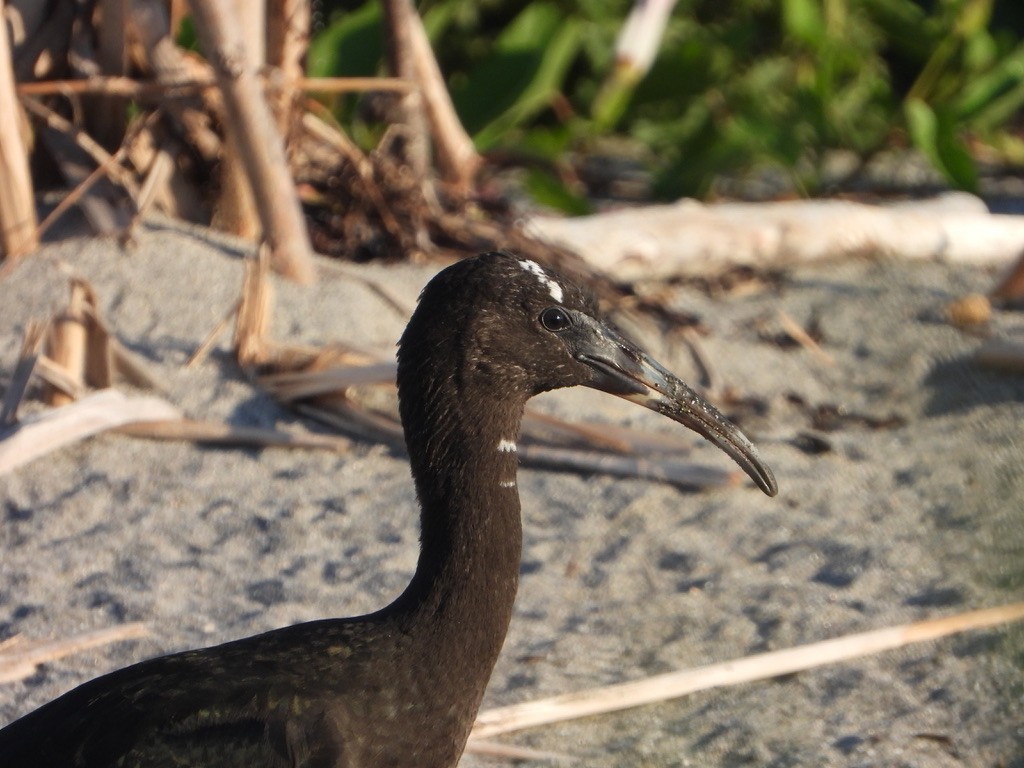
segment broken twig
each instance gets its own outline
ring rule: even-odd
[[[470,738],[483,738],[531,727],[616,711],[680,697],[698,691],[772,678],[877,653],[966,631],[988,628],[1024,619],[1024,602],[861,633],[717,664],[655,676],[644,680],[559,696],[485,711],[479,714]]]

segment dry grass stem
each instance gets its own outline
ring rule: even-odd
[[[1024,253],[1022,253],[1013,265],[999,281],[991,292],[991,298],[1005,300],[1018,301],[1024,298]]]
[[[49,403],[60,405],[75,399],[90,386],[99,389],[111,387],[117,377],[141,388],[158,389],[158,379],[143,358],[125,347],[107,328],[101,316],[95,291],[87,281],[74,277],[70,282],[70,295],[67,307],[51,320],[46,348],[47,356],[40,360],[38,371],[43,379],[52,385]]]
[[[33,372],[37,364],[48,326],[45,322],[31,321],[25,331],[18,360],[0,407],[0,431],[14,424],[17,418],[17,410],[23,399]]]
[[[175,169],[174,158],[162,147],[157,147],[154,154],[152,161],[147,170],[136,201],[136,215],[132,226],[137,224],[161,196],[170,196],[168,192]]]
[[[521,441],[518,452],[522,465],[547,469],[588,473],[601,473],[616,476],[643,479],[652,479],[694,489],[739,485],[746,476],[740,471],[726,470],[715,467],[675,461],[664,457],[645,457],[627,456],[600,452],[539,445]]]
[[[258,258],[245,261],[245,272],[241,297],[237,312],[234,341],[236,357],[240,365],[244,367],[260,366],[268,362],[267,336],[272,315],[273,301],[272,287],[268,278],[269,264],[269,256],[266,248],[260,248]]]
[[[830,366],[835,364],[834,358],[828,353],[784,310],[778,309],[777,316],[786,334],[817,357],[823,363]]]
[[[616,685],[480,712],[470,738],[484,738],[521,729],[611,712],[672,699],[698,691],[777,677],[865,656],[966,631],[988,628],[1024,619],[1024,602],[856,634],[788,649],[760,654],[733,661],[661,675],[635,682]]]
[[[318,421],[328,426],[342,430],[366,440],[383,443],[401,451],[405,450],[404,436],[400,422],[385,415],[364,409],[352,403],[346,404],[340,401],[333,401],[329,408],[318,404],[306,404],[298,403],[292,406],[300,414]]]
[[[473,739],[466,746],[466,752],[488,757],[500,759],[522,761],[576,761],[574,756],[561,753],[540,750],[495,742]]]
[[[209,62],[213,67],[224,103],[225,125],[230,141],[234,144],[245,167],[267,243],[270,247],[272,267],[282,275],[301,283],[311,283],[315,275],[309,234],[288,165],[282,138],[275,123],[254,68],[247,67],[239,52],[243,49],[237,21],[227,0],[194,0],[191,4],[196,33]]]
[[[89,306],[94,304],[94,296],[89,286],[82,281],[72,280],[69,300],[65,309],[52,319],[46,347],[48,356],[58,368],[68,376],[72,384],[71,388],[77,391],[84,389],[86,368],[88,331],[87,327]],[[64,387],[51,389],[48,393],[47,402],[53,406],[60,406],[71,402],[74,398]]]
[[[227,328],[229,324],[239,311],[243,300],[240,298],[225,314],[186,362],[184,368],[193,368],[199,365],[208,355],[219,337]]]
[[[974,359],[977,364],[986,367],[1016,373],[1024,373],[1024,341],[1005,338],[993,338],[984,342],[974,353]]]
[[[331,126],[312,114],[304,113],[301,124],[304,131],[316,140],[324,143],[348,160],[359,176],[364,191],[380,217],[382,226],[393,236],[399,237],[401,228],[374,178],[373,168],[366,156],[342,131]],[[314,101],[308,104],[322,113],[327,111]]]
[[[352,443],[343,437],[310,433],[298,434],[272,429],[240,426],[182,419],[167,421],[151,421],[129,424],[116,428],[118,433],[141,438],[187,441],[209,444],[263,448],[283,448],[313,450],[325,450],[337,453],[346,453],[350,448]]]
[[[569,422],[562,419],[528,407],[524,415],[523,427],[531,431],[548,431],[560,436],[581,439],[594,446],[617,453],[631,453],[635,450],[633,443],[626,439],[621,431],[605,430],[605,425]]]
[[[59,392],[66,396],[69,402],[79,399],[88,391],[85,385],[65,368],[44,355],[39,357],[36,363],[34,373],[53,391]]]
[[[191,98],[203,91],[218,88],[211,71],[207,76],[193,76],[189,79],[175,82],[143,81],[117,76],[96,76],[85,79],[51,80],[18,83],[14,89],[20,98],[40,96],[93,94],[117,96],[142,100],[156,98],[166,99],[181,98]],[[336,77],[314,78],[304,77],[283,82],[301,91],[312,93],[406,92],[415,89],[415,84],[402,78],[380,77]]]
[[[688,348],[694,361],[698,367],[701,385],[707,392],[717,392],[721,383],[721,379],[709,357],[704,350],[698,332],[691,326],[682,328],[682,337]]]
[[[7,474],[15,469],[65,446],[110,429],[134,422],[177,420],[182,416],[168,401],[152,396],[130,397],[110,388],[83,397],[73,403],[26,418],[17,426],[0,432],[0,475]]]
[[[7,256],[11,261],[32,251],[39,245],[36,233],[36,210],[32,179],[28,161],[29,153],[22,131],[23,116],[15,94],[15,76],[12,64],[10,37],[7,33],[6,15],[4,15],[3,34],[0,40],[0,112],[4,117],[0,122],[0,177],[3,181],[0,185],[0,256]]]
[[[88,632],[69,638],[59,640],[30,642],[19,638],[14,642],[0,645],[0,683],[10,683],[32,675],[40,664],[50,662],[78,652],[119,641],[134,639],[146,636],[148,631],[143,623],[130,623],[122,625]]]
[[[118,163],[110,163],[111,155],[89,135],[55,112],[36,100],[23,97],[22,103],[26,110],[45,121],[50,127],[66,135],[85,152],[89,155],[97,165],[105,168],[105,174],[114,182],[125,189],[132,198],[136,200],[138,193],[138,184],[130,172]]]
[[[378,364],[337,367],[331,369],[268,374],[259,378],[259,384],[281,401],[288,402],[324,395],[342,393],[350,387],[371,384],[393,384],[395,379],[395,363],[379,363]]]

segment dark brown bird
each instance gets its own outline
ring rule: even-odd
[[[707,437],[735,460],[768,496],[777,492],[774,476],[742,433],[693,390],[600,320],[593,300],[579,288],[533,262],[502,253],[490,253],[455,264],[439,273],[426,287],[399,345],[398,383],[401,415],[421,512],[421,551],[415,574],[405,592],[389,606],[366,616],[303,623],[217,646],[150,659],[86,683],[0,730],[1,768],[230,767],[439,768],[457,764],[508,628],[517,589],[521,544],[520,504],[516,484],[516,442],[526,400],[546,390],[579,385],[602,390],[655,410]]]

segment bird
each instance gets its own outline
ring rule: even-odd
[[[600,390],[651,409],[703,435],[732,458],[769,497],[778,493],[773,473],[744,434],[705,399],[605,321],[588,291],[535,261],[506,252],[490,252],[453,263],[428,282],[399,342],[397,377],[400,413],[420,512],[420,552],[411,582],[391,604],[365,616],[305,622],[214,646],[149,659],[88,681],[0,730],[1,768],[149,768],[168,766],[215,768],[448,768],[459,761],[511,620],[518,583],[522,538],[520,500],[516,484],[518,435],[526,401],[540,392],[577,385]]]

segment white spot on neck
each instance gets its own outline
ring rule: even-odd
[[[542,267],[532,260],[520,260],[518,262],[521,267],[528,272],[536,276],[540,283],[547,288],[548,292],[556,302],[562,302],[564,297],[564,293],[562,288],[557,281],[552,278],[548,274]]]
[[[499,486],[503,488],[513,488],[516,486],[516,482],[513,480],[506,480],[502,481],[499,481]]]
[[[517,452],[517,445],[515,441],[507,439],[501,439],[497,446],[497,450],[500,452],[512,453]]]

